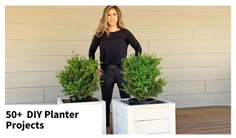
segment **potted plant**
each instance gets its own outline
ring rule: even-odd
[[[163,92],[164,85],[165,87],[167,83],[166,79],[161,78],[161,68],[160,66],[161,58],[158,58],[154,55],[145,54],[137,56],[132,55],[123,60],[122,65],[123,73],[123,77],[126,83],[124,87],[124,91],[131,95],[134,98],[126,99],[115,99],[112,101],[113,109],[113,132],[119,134],[151,134],[168,133],[175,134],[175,104],[171,102],[160,99],[158,99],[159,94]]]
[[[124,91],[136,98],[129,99],[129,104],[146,104],[151,103],[156,101],[151,97],[158,97],[159,94],[163,92],[163,87],[168,83],[162,78],[160,78],[161,73],[160,69],[162,68],[157,66],[160,64],[161,58],[158,58],[153,55],[142,55],[144,56],[138,55],[140,56],[131,55],[131,56],[123,60],[123,65],[122,63],[124,79],[127,83],[128,84],[124,86]]]
[[[77,54],[72,54],[72,55],[67,61],[67,65],[63,68],[65,69],[58,71],[56,77],[57,77],[60,84],[62,85],[64,94],[70,97],[70,102],[80,102],[93,101],[97,99],[93,98],[94,95],[97,90],[99,90],[99,84],[100,82],[99,77],[97,72],[98,64],[97,60],[87,59],[85,57],[81,57]]]
[[[60,104],[73,104],[87,106],[89,111],[89,105],[101,105],[102,110],[98,110],[102,112],[102,118],[101,118],[103,126],[102,127],[102,133],[104,134],[106,133],[105,120],[105,101],[101,100],[98,99],[94,97],[96,91],[100,90],[99,89],[100,80],[97,69],[98,69],[98,61],[96,60],[91,59],[87,59],[84,57],[78,55],[73,52],[71,56],[67,59],[67,63],[64,67],[64,69],[57,72],[56,71],[56,76],[63,89],[62,91],[66,97],[61,98],[57,98],[57,103]]]

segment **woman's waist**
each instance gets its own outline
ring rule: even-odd
[[[101,67],[103,70],[108,69],[108,70],[121,69],[122,68],[121,64],[107,64],[105,65],[101,65]]]

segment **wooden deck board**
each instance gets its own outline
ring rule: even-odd
[[[176,112],[176,133],[179,134],[231,134],[231,107],[229,106],[219,106],[215,107],[201,107],[195,108],[177,109]]]
[[[231,106],[214,106],[212,107],[202,107],[190,108],[176,109],[176,134],[231,134]]]

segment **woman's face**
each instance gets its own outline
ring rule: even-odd
[[[117,26],[118,19],[118,15],[116,10],[113,8],[111,8],[108,12],[107,22],[108,22],[109,27],[112,26]]]

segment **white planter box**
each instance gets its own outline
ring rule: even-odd
[[[158,99],[164,103],[153,104],[143,105],[129,105],[121,101],[128,99],[113,99],[112,101],[112,105],[113,127],[113,134],[176,134],[176,120],[175,107],[175,103],[173,103]]]
[[[106,134],[106,116],[105,111],[106,113],[105,108],[105,101],[102,100],[89,102],[85,102],[69,103],[64,103],[63,100],[69,99],[66,97],[64,98],[57,98],[57,104],[72,104],[77,106],[78,104],[78,106],[81,105],[101,105],[102,111],[102,118],[100,118],[102,121],[102,126],[100,128],[96,128],[96,130],[102,129],[100,130],[102,130],[102,134]],[[94,117],[97,117],[95,116],[101,113],[101,112],[96,113],[98,114],[94,114]],[[82,112],[85,113],[90,114],[90,112]],[[90,130],[91,134],[93,131],[91,128]],[[91,124],[84,124],[87,125],[93,125]],[[91,121],[86,121],[89,122]],[[88,107],[89,109],[89,106]]]

